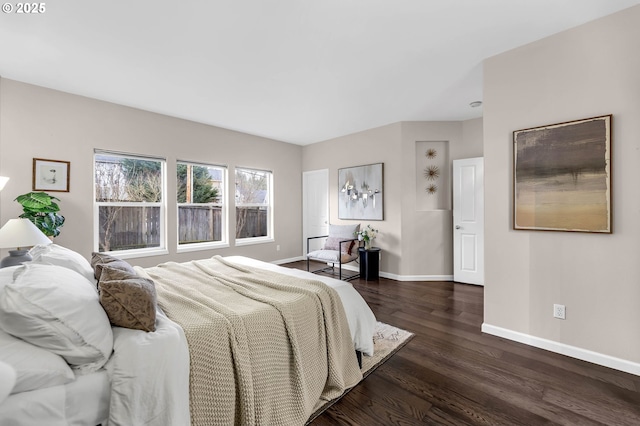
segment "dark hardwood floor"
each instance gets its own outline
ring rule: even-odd
[[[378,320],[414,332],[415,336],[408,344],[310,424],[315,426],[332,425],[535,425],[640,425],[640,377],[585,362],[482,333],[483,309],[483,288],[451,282],[399,282],[382,278],[376,282],[357,280],[351,282],[372,308]],[[282,266],[306,269],[303,261]]]

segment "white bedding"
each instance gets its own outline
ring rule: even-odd
[[[158,311],[156,332],[150,333],[113,326],[114,351],[104,369],[85,375],[77,375],[75,380],[67,384],[13,394],[0,404],[0,426],[94,426],[99,424],[112,426],[165,425],[190,425],[189,402],[189,356],[185,337],[180,327]]]
[[[99,424],[107,418],[109,408],[110,382],[107,372],[103,369],[94,373],[79,376],[73,381],[67,384],[13,394],[0,404],[0,425],[5,426],[82,426]]]
[[[360,294],[356,291],[350,283],[325,276],[311,273],[306,271],[284,267],[250,258],[241,256],[229,256],[224,258],[231,262],[265,269],[288,275],[318,280],[323,282],[337,291],[343,304],[346,314],[355,348],[366,355],[373,356],[373,335],[376,322],[375,316]]]
[[[112,387],[108,426],[165,425],[190,425],[189,404],[189,355],[186,339],[181,328],[159,311],[156,332],[149,333],[114,327],[114,353],[106,366],[112,379]],[[376,319],[370,308],[350,283],[272,264],[241,256],[231,256],[224,258],[236,263],[260,268],[294,276],[320,280],[336,290],[343,304],[346,314],[355,348],[367,355],[373,355],[373,335]]]
[[[186,339],[181,328],[159,311],[156,322],[156,331],[148,333],[138,330],[114,327],[114,352],[106,366],[112,381],[112,386],[108,426],[169,425],[190,425],[189,402],[189,375],[190,361]]]
[[[190,425],[189,402],[189,375],[190,361],[187,343],[183,330],[160,311],[157,316],[156,331],[150,333],[113,326],[114,351],[104,368],[88,375],[77,375],[75,380],[67,384],[13,394],[0,404],[0,425],[5,426],[74,426],[78,425],[141,426]],[[287,268],[241,256],[225,257],[229,261],[290,275],[322,281],[336,290],[344,307],[355,348],[367,355],[373,355],[373,334],[376,318],[364,300],[349,283],[299,270]]]

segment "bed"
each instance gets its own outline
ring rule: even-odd
[[[179,264],[170,262],[153,268],[133,268],[138,281],[153,280],[153,290],[142,284],[139,290],[157,296],[157,304],[153,304],[153,331],[145,330],[144,321],[114,325],[112,313],[100,302],[108,287],[95,290],[106,279],[96,280],[93,275],[119,273],[129,265],[114,258],[112,263],[102,263],[101,270],[71,250],[53,244],[34,248],[32,264],[0,270],[0,338],[13,339],[13,361],[7,357],[6,345],[1,345],[0,364],[13,362],[21,385],[3,400],[0,391],[0,423],[4,425],[69,425],[266,424],[301,424],[325,401],[340,394],[360,380],[354,350],[370,356],[373,352],[374,315],[351,284],[239,256],[210,259]],[[176,303],[168,303],[175,294],[163,281],[184,281],[184,268],[209,269],[214,263],[224,277],[259,272],[277,280],[276,291],[285,283],[300,282],[313,287],[297,293],[313,293],[311,306],[276,309],[286,332],[285,341],[292,340],[290,351],[260,349],[255,336],[268,335],[275,326],[260,329],[260,320],[267,310],[260,308],[260,315],[246,321],[258,323],[258,331],[232,331],[233,338],[212,339],[206,335],[220,335],[219,324],[209,323],[200,327],[181,326],[173,317]],[[37,315],[15,302],[16,283],[20,285],[21,297],[52,305],[83,342],[70,342],[68,330],[56,330],[66,341],[50,341],[54,319],[45,319],[43,324],[20,327],[14,325]],[[212,350],[208,361],[194,361],[198,351],[191,338],[194,329],[220,347],[219,340],[230,340],[236,347],[231,355],[218,359]],[[248,375],[235,365],[234,385],[219,400],[220,388],[228,389],[225,382],[214,383],[222,373],[209,367],[227,364],[234,358],[251,365]],[[330,325],[317,336],[286,318],[290,309],[304,323],[319,323],[336,315],[343,325]],[[37,368],[21,365],[14,359],[30,360],[38,366],[45,365],[34,353],[51,355],[55,367]],[[286,397],[283,409],[278,393],[264,390],[274,379]],[[289,407],[290,396],[301,393],[304,402]],[[297,373],[282,371],[283,365],[300,363]],[[61,370],[55,379],[36,377],[56,369]],[[319,385],[315,376],[323,367],[326,383]],[[211,399],[202,383],[209,382],[215,399]],[[248,311],[266,301],[245,303]],[[199,387],[194,387],[194,374],[201,376]],[[25,387],[25,379],[31,375],[37,378]],[[269,346],[281,348],[281,337]],[[324,351],[327,359],[309,355]],[[326,307],[316,300],[323,298],[329,303]],[[167,277],[160,276],[164,269],[170,271]],[[234,323],[233,316],[222,323]],[[244,335],[252,337],[243,343]],[[229,412],[229,400],[234,407]]]

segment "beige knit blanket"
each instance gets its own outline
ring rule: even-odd
[[[188,342],[191,361],[190,386],[190,411],[193,425],[303,425],[312,413],[325,402],[339,396],[362,379],[343,307],[336,292],[319,281],[307,280],[263,270],[233,264],[216,255],[211,259],[181,263],[171,262],[143,270],[155,281],[160,306],[170,318],[183,328]]]

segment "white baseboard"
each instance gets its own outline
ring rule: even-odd
[[[270,262],[277,265],[294,262],[307,260],[306,259],[306,258],[302,256],[299,256],[297,257],[285,259],[281,259]]]
[[[347,265],[342,265],[342,268],[348,270],[352,271],[359,272],[359,266],[349,265],[351,264],[345,264]]]
[[[453,281],[453,275],[401,275],[393,274],[385,272],[380,272],[379,276],[386,278],[392,279],[398,281]]]
[[[640,377],[640,364],[626,360],[565,344],[507,329],[484,323],[482,325],[482,332],[515,341],[546,350],[603,366],[632,374]]]
[[[399,275],[381,271],[379,273],[380,277],[386,278],[398,281],[453,281],[453,275]],[[307,257],[301,256],[292,258],[277,260],[270,262],[279,265],[292,262],[301,261],[305,261]],[[342,266],[342,268],[350,271],[359,272],[359,266],[347,264]]]
[[[399,275],[386,272],[380,270],[379,275],[381,277],[386,278],[398,281],[453,281],[453,275]],[[359,272],[359,266],[348,265],[343,265],[343,269]]]

